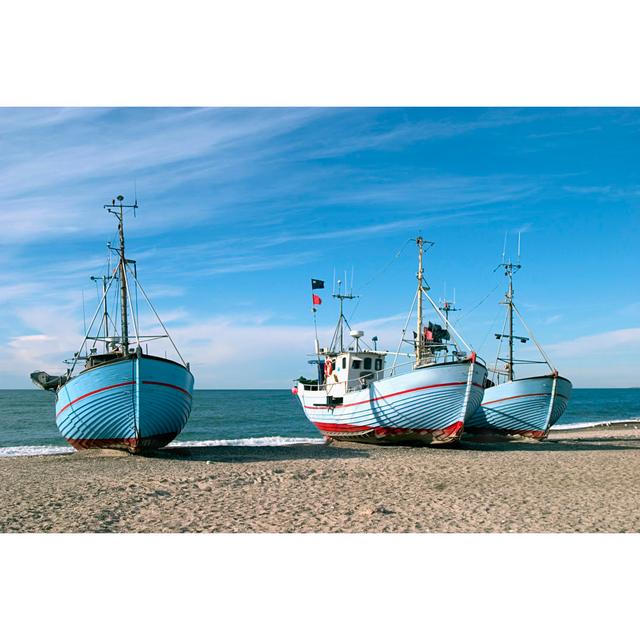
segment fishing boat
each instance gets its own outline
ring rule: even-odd
[[[173,440],[183,429],[191,410],[194,379],[189,366],[183,359],[138,279],[136,262],[125,257],[124,213],[126,209],[136,210],[139,204],[125,205],[121,195],[104,208],[116,217],[118,224],[119,248],[112,248],[110,243],[107,275],[90,279],[102,283],[102,297],[79,349],[72,359],[65,361],[69,366],[65,375],[53,376],[39,370],[31,374],[32,381],[41,388],[56,393],[56,423],[62,435],[76,449],[99,448],[123,449],[135,453],[164,446]],[[164,333],[153,335],[139,335],[138,293],[149,305]],[[148,354],[149,341],[168,338],[181,361]],[[111,255],[117,255],[117,264],[111,270]],[[92,336],[97,317],[102,318]],[[130,319],[133,324],[133,336],[130,330]]]
[[[473,352],[450,324],[441,325],[430,321],[425,325],[423,319],[423,301],[428,300],[440,319],[444,317],[429,295],[423,268],[424,239],[420,236],[416,240],[418,251],[417,291],[396,353],[377,349],[377,337],[372,339],[373,347],[364,342],[364,332],[351,329],[343,310],[343,303],[354,298],[352,293],[343,292],[338,280],[338,292],[333,294],[340,304],[339,318],[329,348],[320,348],[317,336],[316,307],[321,299],[313,293],[313,310],[316,327],[315,359],[310,362],[318,366],[317,380],[299,378],[292,392],[297,395],[307,418],[329,439],[384,444],[443,444],[455,442],[461,437],[467,419],[476,411],[482,400],[487,372],[484,362]],[[406,331],[417,302],[417,325],[412,339],[405,339]],[[324,288],[324,281],[312,279],[312,288]],[[404,343],[412,346],[409,353],[400,351]],[[452,334],[467,348],[464,352]],[[346,329],[350,340],[345,342]]]
[[[518,438],[542,440],[547,437],[550,427],[557,422],[567,408],[573,386],[568,379],[559,375],[526,323],[514,302],[513,276],[521,267],[518,248],[518,260],[515,264],[510,260],[502,262],[497,268],[503,268],[508,281],[508,288],[501,304],[506,305],[507,312],[501,333],[494,334],[499,341],[495,364],[491,369],[491,377],[487,379],[487,385],[481,405],[468,422],[465,429],[465,438]],[[514,341],[525,345],[531,339],[543,360],[514,359]],[[528,377],[516,377],[515,365],[545,364],[549,369],[549,373]],[[527,336],[514,335],[514,311],[527,332]],[[501,355],[505,340],[508,347],[506,355]],[[505,332],[506,323],[509,329]]]

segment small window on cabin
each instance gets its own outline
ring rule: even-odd
[[[346,369],[347,367],[347,361],[346,357],[343,357],[342,360],[342,369]]]
[[[352,368],[355,369],[360,369],[361,367],[362,361],[360,360],[353,360]]]
[[[364,359],[363,369],[367,370],[371,370],[372,366],[372,359],[369,357],[368,357]]]
[[[380,358],[376,358],[375,363],[375,370],[378,371],[382,370],[382,359]]]

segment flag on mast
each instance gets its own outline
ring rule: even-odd
[[[311,282],[312,290],[319,289],[323,289],[324,287],[324,282],[323,280],[315,279],[311,279]]]
[[[322,300],[321,299],[318,295],[314,294],[312,294],[312,299],[313,305],[318,305],[322,304]]]

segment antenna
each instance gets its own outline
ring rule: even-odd
[[[351,293],[353,292],[353,288],[354,274],[354,266],[352,265],[351,283],[351,287],[350,289]]]
[[[134,207],[133,209],[134,217],[136,217],[136,210],[138,206],[137,199],[137,181],[134,177]]]
[[[520,252],[521,246],[521,233],[519,230],[518,235],[518,262],[520,262],[520,256],[521,250]]]
[[[351,329],[348,321],[344,315],[343,308],[344,300],[352,300],[358,297],[358,296],[353,295],[352,291],[348,292],[347,272],[345,270],[345,281],[337,280],[337,293],[333,293],[332,297],[339,300],[339,318],[330,347],[330,351],[334,351],[338,349],[338,345],[340,352],[344,351],[344,325]],[[342,291],[342,286],[344,283],[344,294]]]
[[[507,232],[505,232],[505,236],[504,241],[502,256],[502,263],[505,263],[506,246],[507,242]]]
[[[336,294],[335,293],[336,275],[336,270],[335,265],[333,271],[332,290],[332,295]]]

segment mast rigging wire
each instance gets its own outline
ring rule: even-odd
[[[407,239],[400,248],[393,256],[386,265],[367,281],[360,289],[361,293],[364,290],[384,273],[388,270],[395,261],[402,253],[411,239]],[[360,297],[359,297],[348,319],[351,320],[357,310],[360,303]]]

